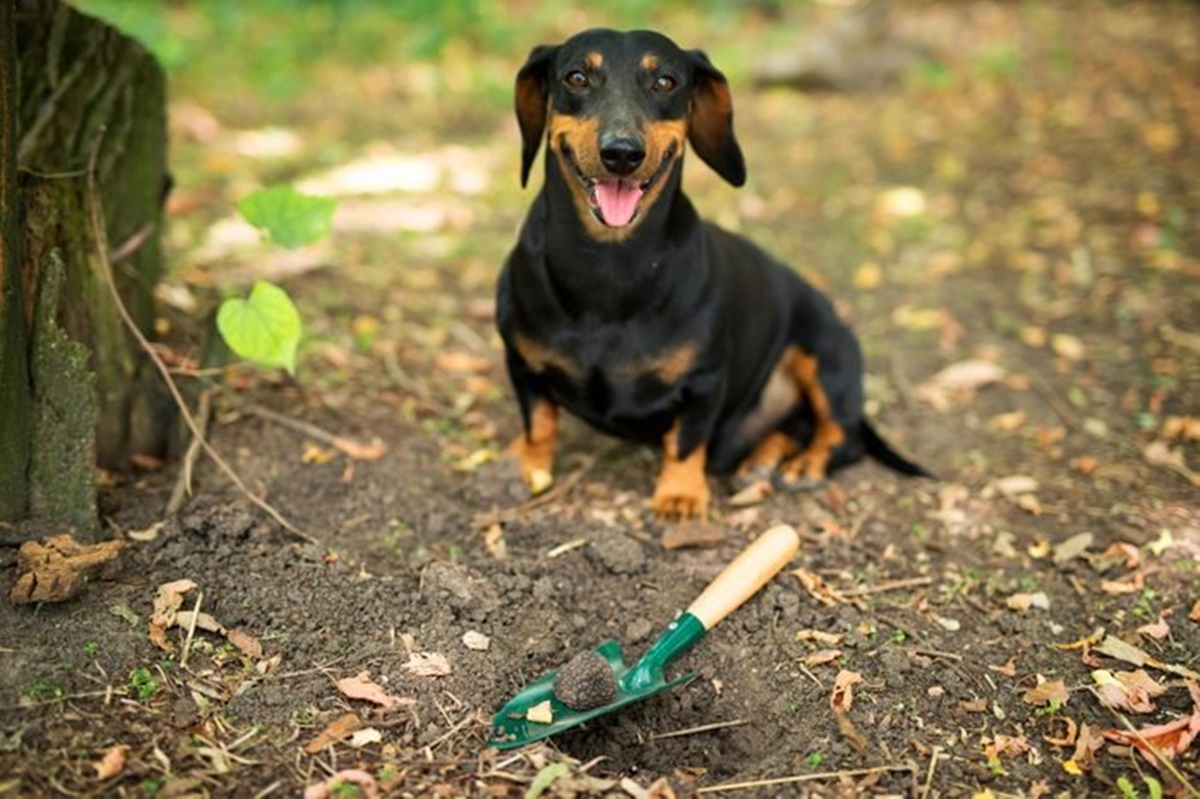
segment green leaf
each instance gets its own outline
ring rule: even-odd
[[[230,298],[222,303],[217,316],[217,327],[226,343],[236,354],[264,368],[282,367],[294,375],[296,351],[301,335],[301,321],[298,311],[286,291],[270,283],[259,281],[254,286],[248,299]]]
[[[303,195],[289,186],[282,185],[250,194],[241,200],[238,207],[245,219],[253,225],[265,231],[274,242],[288,249],[292,249],[321,240],[329,234],[336,201],[332,198]]]
[[[524,799],[538,799],[551,784],[560,777],[568,773],[570,767],[566,763],[560,762],[545,766],[537,774],[524,795]]]

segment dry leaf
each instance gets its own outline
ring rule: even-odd
[[[1200,685],[1193,681],[1188,681],[1187,686],[1193,702],[1193,710],[1190,716],[1180,718],[1167,723],[1144,728],[1134,731],[1108,729],[1103,731],[1103,736],[1111,741],[1135,748],[1153,765],[1157,767],[1157,759],[1151,747],[1169,758],[1173,758],[1186,752],[1200,733]]]
[[[1006,600],[1006,606],[1011,610],[1019,612],[1023,612],[1031,608],[1036,608],[1044,610],[1048,610],[1050,606],[1049,600],[1047,596],[1044,592],[1038,592],[1034,593],[1019,593],[1009,596]]]
[[[829,633],[824,631],[812,629],[805,629],[797,632],[794,638],[798,641],[814,641],[822,644],[831,645],[838,645],[844,640],[845,636],[844,634]]]
[[[984,491],[989,496],[994,492],[998,492],[1008,498],[1013,498],[1023,494],[1032,493],[1038,489],[1040,483],[1034,478],[1027,475],[1011,475],[991,481],[988,487],[992,492]]]
[[[353,677],[344,678],[337,681],[336,686],[341,693],[348,698],[365,700],[373,703],[388,711],[415,704],[415,699],[397,697],[388,693],[376,683],[370,680],[368,671],[363,671]]]
[[[727,541],[727,535],[725,530],[722,526],[694,520],[690,520],[671,525],[665,530],[661,538],[661,543],[664,549],[671,550],[686,548],[712,549]]]
[[[373,461],[381,459],[387,453],[387,446],[378,438],[366,443],[350,438],[338,436],[333,439],[331,443],[338,450],[349,457],[356,460]]]
[[[356,730],[350,738],[349,743],[353,748],[362,748],[369,745],[382,742],[382,733],[373,727]]]
[[[1003,666],[988,665],[988,669],[1009,677],[1014,677],[1016,674],[1016,661],[1015,657],[1011,657]]]
[[[1023,696],[1023,701],[1031,705],[1040,706],[1050,705],[1056,707],[1060,707],[1066,704],[1069,698],[1069,693],[1063,680],[1052,680],[1043,682],[1026,692]]]
[[[149,623],[149,636],[152,642],[163,651],[173,652],[176,647],[166,638],[166,631],[176,625],[178,612],[187,593],[197,588],[197,584],[189,579],[182,579],[160,585],[157,590]]]
[[[1168,637],[1171,632],[1169,625],[1161,615],[1158,620],[1155,622],[1140,626],[1135,630],[1139,634],[1157,640],[1162,640]]]
[[[50,536],[42,541],[27,541],[21,544],[17,554],[17,578],[10,592],[10,599],[13,604],[22,604],[46,602],[61,602],[76,596],[90,578],[116,559],[126,544],[118,539],[94,544],[81,544],[68,534]]]
[[[415,676],[422,677],[438,677],[445,676],[451,673],[451,666],[445,656],[437,653],[415,652],[410,654],[409,659],[402,667]]]
[[[1066,726],[1065,733],[1061,736],[1053,736],[1048,734],[1043,736],[1043,740],[1052,745],[1058,747],[1066,747],[1073,746],[1077,740],[1078,730],[1077,726],[1074,720],[1068,717],[1052,717],[1048,720],[1054,721],[1055,720],[1064,722]]]
[[[1001,757],[1017,757],[1028,752],[1030,748],[1028,741],[1022,736],[1010,736],[1000,734],[989,740],[984,739],[984,753],[990,761],[996,761]]]
[[[490,645],[490,638],[484,634],[474,631],[467,631],[462,638],[463,644],[469,649],[477,651],[485,651],[489,649]]]
[[[1197,600],[1193,605],[1188,615],[1189,621],[1200,623],[1200,600]]]
[[[838,714],[846,713],[850,710],[853,700],[853,686],[864,682],[860,673],[842,669],[837,675],[830,701],[833,711]]]
[[[435,356],[434,364],[438,370],[459,374],[467,374],[484,372],[489,368],[490,362],[487,358],[463,351],[452,350],[439,353]]]
[[[1002,367],[988,361],[975,359],[959,362],[946,367],[927,381],[917,386],[915,390],[916,396],[936,409],[943,410],[956,403],[961,404],[969,402],[977,390],[1004,378],[1007,373]]]
[[[1062,564],[1084,555],[1094,542],[1094,535],[1090,532],[1084,532],[1074,535],[1054,546],[1052,559],[1055,564]]]
[[[802,662],[807,666],[824,665],[840,658],[843,654],[842,650],[836,649],[824,649],[807,655],[802,658]]]
[[[760,504],[775,492],[770,480],[760,479],[754,481],[730,497],[728,501],[732,507],[743,507]]]
[[[856,269],[853,276],[853,284],[855,288],[862,290],[872,290],[877,288],[883,283],[884,277],[884,272],[880,265],[874,261],[861,263]]]
[[[499,560],[503,560],[507,558],[507,546],[504,537],[504,531],[503,526],[498,523],[493,523],[484,531],[484,542],[485,548],[490,556]]]
[[[1095,728],[1083,723],[1079,727],[1075,745],[1075,749],[1071,759],[1063,764],[1064,770],[1077,775],[1092,769],[1095,761],[1095,753],[1103,744],[1103,738]]]
[[[1171,415],[1164,420],[1160,433],[1163,438],[1169,440],[1177,438],[1192,441],[1200,441],[1200,417]]]
[[[346,713],[336,719],[332,722],[304,747],[304,751],[308,754],[315,754],[334,744],[346,739],[361,727],[361,721],[355,713]]]
[[[126,762],[126,755],[129,747],[124,745],[117,745],[109,748],[99,760],[91,764],[96,773],[96,778],[102,782],[123,773]]]
[[[1027,420],[1027,415],[1025,411],[1018,410],[999,414],[988,420],[987,425],[989,429],[999,430],[1003,432],[1013,432],[1024,426]]]
[[[376,799],[379,795],[376,779],[368,772],[357,769],[344,769],[327,778],[324,782],[306,787],[303,794],[303,799],[334,799],[346,796],[361,797],[361,799]],[[356,786],[352,792],[348,786]]]
[[[1097,685],[1097,696],[1104,706],[1133,713],[1150,713],[1156,708],[1152,700],[1167,690],[1155,681],[1143,670],[1113,674],[1107,670],[1100,669],[1092,672],[1092,677]]]
[[[1083,343],[1078,337],[1068,334],[1054,334],[1050,340],[1051,347],[1056,354],[1069,360],[1074,361],[1081,361],[1086,355],[1086,349]]]
[[[823,604],[830,606],[838,604],[838,599],[835,593],[825,585],[824,580],[814,572],[802,568],[794,570],[790,573],[797,577],[804,590],[814,599]]]
[[[194,624],[195,629],[215,633],[225,633],[225,628],[214,617],[205,612],[195,612],[187,610],[180,610],[175,614],[174,625],[184,629],[192,629]]]
[[[242,654],[251,659],[257,661],[263,659],[263,649],[260,641],[255,637],[236,629],[231,629],[226,632],[226,637]]]

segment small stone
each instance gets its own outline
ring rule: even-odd
[[[603,657],[594,651],[588,650],[577,655],[559,671],[554,684],[554,695],[566,706],[576,710],[590,710],[612,702],[616,696],[616,682],[610,665]]]

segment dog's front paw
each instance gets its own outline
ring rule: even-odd
[[[522,480],[533,495],[541,494],[550,488],[554,482],[552,470],[553,453],[550,447],[531,445],[524,436],[520,436],[508,447],[508,454],[515,459],[519,467]]]
[[[652,500],[652,506],[659,519],[676,520],[698,517],[702,519],[706,518],[710,501],[710,490],[702,474],[699,479],[681,479],[664,474],[659,481]]]

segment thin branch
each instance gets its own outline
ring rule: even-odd
[[[102,127],[89,159],[87,174],[87,197],[91,230],[103,279],[108,287],[115,305],[124,323],[160,373],[191,432],[209,456],[244,495],[294,537],[311,545],[319,542],[302,532],[270,504],[253,494],[240,477],[209,443],[188,408],[168,369],[131,316],[118,291],[112,271],[103,213],[96,185],[96,165],[105,134]]]

